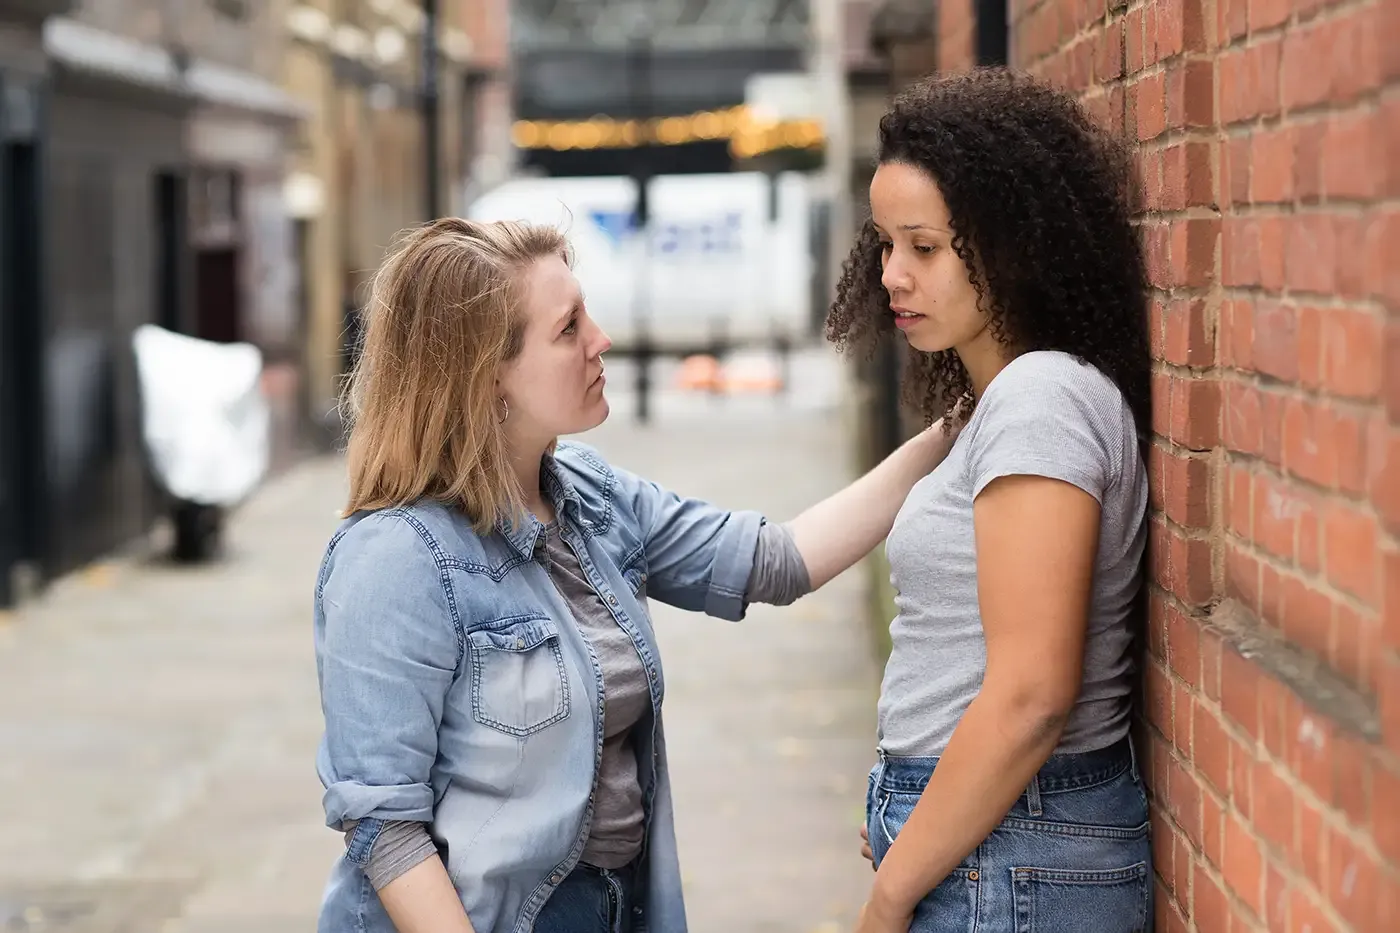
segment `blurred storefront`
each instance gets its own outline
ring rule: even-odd
[[[0,602],[122,546],[143,534],[165,506],[149,478],[140,432],[140,409],[130,337],[145,322],[214,340],[249,340],[265,352],[277,419],[275,448],[284,463],[297,446],[294,388],[278,397],[277,385],[295,386],[299,366],[294,291],[297,268],[281,194],[287,146],[306,109],[280,88],[281,50],[268,5],[235,0],[172,4],[153,0],[93,0],[65,3],[28,1],[0,5],[16,22],[0,32],[21,53],[4,58],[3,330],[0,334],[0,372],[3,376],[4,525],[0,577]]]
[[[335,444],[341,430],[335,402],[345,368],[364,287],[396,232],[435,213],[459,212],[472,191],[501,181],[511,171],[510,116],[507,64],[508,2],[440,3],[437,43],[438,141],[436,188],[441,202],[429,207],[423,76],[424,15],[420,3],[403,0],[307,0],[289,5],[283,20],[290,42],[286,62],[287,90],[315,105],[299,142],[284,194],[295,218],[295,239],[306,273],[298,299],[303,312],[307,378],[302,399],[314,432],[325,444]]]

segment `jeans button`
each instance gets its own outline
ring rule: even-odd
[[[979,872],[975,870],[971,870],[968,875],[968,879],[975,882],[979,880]]]

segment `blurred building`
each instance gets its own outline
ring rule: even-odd
[[[337,438],[336,399],[365,285],[396,232],[433,214],[460,213],[472,192],[500,181],[511,172],[510,103],[507,62],[509,0],[439,0],[437,204],[429,206],[423,71],[424,14],[418,0],[305,0],[287,5],[282,21],[289,41],[285,72],[288,91],[312,104],[312,113],[298,141],[286,190],[306,271],[301,301],[306,314],[307,380],[304,399],[314,425],[328,441]]]
[[[515,135],[524,168],[551,175],[665,174],[726,171],[742,167],[811,169],[819,163],[823,130],[801,104],[797,113],[761,113],[754,105],[755,79],[766,80],[765,87],[799,88],[799,96],[810,99],[809,77],[812,60],[807,0],[585,0],[563,4],[545,0],[516,0],[511,32],[518,122]],[[770,95],[765,103],[786,105],[793,94]]]
[[[1126,3],[1094,8],[1068,0],[1005,4],[980,0],[885,0],[840,4],[853,19],[847,35],[867,38],[893,90],[920,74],[1009,61],[1079,95],[1091,115],[1134,146],[1142,189],[1139,221],[1150,271],[1154,397],[1150,466],[1152,501],[1145,681],[1138,749],[1152,795],[1158,929],[1181,931],[1388,930],[1400,928],[1400,731],[1400,280],[1399,173],[1394,150],[1400,65],[1394,42],[1400,7],[1378,0],[1324,5],[1288,0],[1276,4]],[[870,460],[912,428],[897,417],[892,390],[896,369],[889,361],[862,372]],[[875,128],[851,69],[851,217],[862,220]]]
[[[9,599],[16,566],[29,581],[67,571],[142,534],[161,505],[145,473],[130,335],[146,321],[216,340],[249,339],[266,350],[274,372],[282,360],[297,369],[296,262],[281,193],[285,154],[307,109],[280,88],[282,34],[277,4],[235,0],[6,0],[0,4],[0,84],[4,87],[1,209],[0,400],[0,599]]]

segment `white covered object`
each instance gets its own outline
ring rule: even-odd
[[[180,335],[151,324],[137,327],[133,339],[142,400],[143,437],[155,475],[172,495],[184,500],[205,505],[232,506],[252,492],[266,473],[269,457],[270,408],[260,386],[262,359],[259,349],[247,343],[221,344]]]

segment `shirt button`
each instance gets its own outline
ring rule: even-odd
[[[516,648],[524,648],[525,644],[525,640],[522,638],[517,638],[516,643]]]
[[[550,876],[550,883],[556,885],[560,884],[562,882],[563,878],[562,874],[556,872]]]
[[[618,604],[615,595],[610,594],[608,597],[609,604],[614,606]]]

